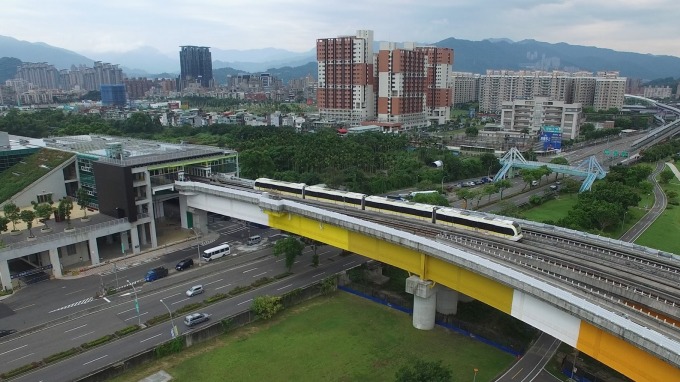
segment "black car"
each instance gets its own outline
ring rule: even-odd
[[[179,271],[187,269],[193,266],[194,263],[192,259],[184,259],[177,264],[175,268]]]
[[[3,337],[17,332],[15,331],[17,330],[11,329],[7,330],[0,330],[0,337]]]

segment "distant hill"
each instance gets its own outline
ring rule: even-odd
[[[24,62],[46,62],[53,65],[59,69],[70,69],[71,65],[76,65],[83,64],[92,67],[95,60],[89,58],[68,50],[56,47],[40,42],[34,43],[18,40],[14,38],[5,36],[0,36],[0,54],[5,57],[15,57]]]
[[[607,70],[619,71],[622,76],[649,80],[659,78],[680,76],[680,58],[672,56],[665,56],[616,51],[608,49],[586,46],[572,45],[564,43],[553,44],[531,40],[526,40],[515,42],[504,39],[477,41],[462,40],[451,38],[433,44],[440,47],[454,48],[454,70],[478,73],[485,73],[487,69],[501,69],[518,70],[522,69],[539,70],[584,70],[593,72]]]
[[[22,61],[16,58],[12,57],[0,57],[0,84],[4,84],[6,80],[14,78],[16,74],[18,65],[21,65]]]
[[[213,69],[213,77],[216,85],[225,85],[227,81],[227,76],[234,76],[238,74],[247,74],[248,72],[231,68],[221,68],[217,69]]]
[[[288,66],[283,67],[279,68],[270,68],[265,71],[271,74],[276,77],[281,79],[283,82],[283,84],[286,84],[292,79],[305,77],[310,74],[316,79],[318,75],[318,70],[316,61],[310,62],[304,65],[292,67]]]

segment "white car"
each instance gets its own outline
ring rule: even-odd
[[[202,285],[194,285],[196,286],[192,286],[190,289],[186,291],[186,295],[189,297],[200,294],[204,292],[204,289]]]

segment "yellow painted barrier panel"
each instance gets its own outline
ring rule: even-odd
[[[622,339],[616,337],[586,322],[581,321],[577,349],[591,356],[601,362],[618,371],[637,382],[655,382],[680,381],[680,369],[675,367],[640,349]]]

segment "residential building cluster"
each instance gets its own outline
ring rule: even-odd
[[[647,86],[643,88],[643,96],[647,98],[654,99],[666,99],[671,98],[673,89],[669,86]]]
[[[626,86],[626,78],[619,76],[618,72],[598,72],[594,74],[590,72],[580,72],[570,73],[558,71],[548,72],[532,71],[487,70],[486,75],[480,76],[479,87],[479,112],[501,114],[503,102],[509,101],[534,99],[534,97],[546,97],[553,101],[560,101],[569,104],[580,104],[584,107],[591,107],[597,110],[606,110],[612,108],[621,109],[624,103],[624,97]]]
[[[453,60],[453,49],[417,45],[413,43],[406,43],[401,46],[390,42],[382,43],[377,53],[373,52],[373,30],[358,30],[356,35],[317,39],[317,64],[318,68],[317,103],[322,121],[350,126],[369,125],[382,126],[385,131],[405,131],[427,126],[433,121],[444,124],[450,120],[450,109],[453,104],[453,98],[449,82]]]
[[[58,70],[52,65],[45,63],[22,63],[17,69],[17,73],[15,79],[24,81],[22,90],[29,90],[32,88],[49,89],[72,90],[99,91],[101,84],[122,84],[124,76],[121,68],[113,64],[97,61],[92,68],[81,65],[77,67],[73,65],[70,70]],[[20,81],[15,84],[21,84]]]
[[[580,103],[568,104],[562,101],[553,101],[546,97],[536,97],[530,100],[522,100],[506,101],[502,102],[501,122],[503,130],[508,131],[527,131],[532,135],[539,133],[544,126],[553,126],[559,128],[563,139],[573,139],[578,137],[580,124],[582,119],[582,107]]]

